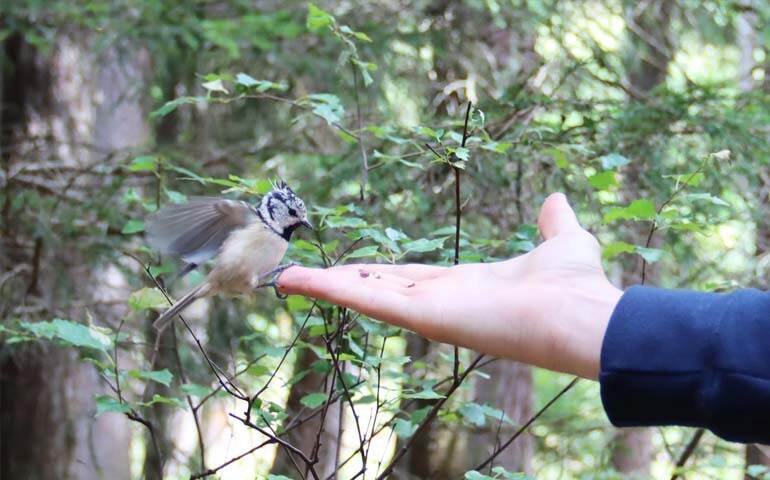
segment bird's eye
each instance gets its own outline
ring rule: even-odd
[[[289,215],[292,216],[296,216],[296,210],[292,208],[289,208],[288,211]]]

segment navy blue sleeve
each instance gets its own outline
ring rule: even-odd
[[[724,439],[741,442],[770,443],[770,293],[749,289],[724,294],[671,290],[637,286],[626,290],[612,314],[602,345],[600,380],[602,402],[610,420],[616,426],[679,425],[705,427]]]

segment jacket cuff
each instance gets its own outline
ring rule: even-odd
[[[770,415],[766,414],[770,399],[770,368],[768,364],[768,337],[770,330],[770,293],[752,289],[745,289],[726,294],[668,290],[638,286],[627,289],[613,312],[602,345],[600,372],[601,399],[610,421],[617,426],[677,425],[707,427],[719,436],[732,441],[770,443]]]
[[[600,386],[602,402],[612,424],[616,426],[678,425],[701,426],[708,422],[711,415],[706,401],[709,391],[709,373],[704,368],[714,355],[714,337],[726,306],[720,295],[705,293],[667,290],[649,287],[637,286],[628,289],[621,298],[612,315],[603,341],[600,362]]]

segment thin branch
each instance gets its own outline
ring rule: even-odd
[[[645,248],[649,248],[652,238],[658,227],[657,221],[657,217],[665,207],[669,205],[689,184],[692,180],[705,166],[709,158],[708,156],[700,164],[697,169],[688,176],[685,181],[678,185],[674,192],[670,196],[670,197],[659,206],[656,211],[656,218],[653,220],[645,242]],[[641,284],[645,284],[646,280],[646,273],[648,262],[643,256],[642,261]]]
[[[488,465],[504,450],[509,446],[520,436],[546,411],[562,396],[575,386],[579,380],[579,377],[574,377],[572,381],[557,394],[515,432],[516,433],[498,448],[483,462],[476,466],[473,470],[480,471]]]
[[[238,417],[237,415],[230,413],[229,416],[238,420],[247,426],[251,427],[270,439],[272,443],[276,443],[301,458],[313,476],[314,479],[319,480],[319,476],[315,469],[314,464],[315,462],[309,458],[299,449],[293,445],[250,421],[245,418]]]
[[[351,64],[354,81],[354,90],[356,106],[357,122],[357,128],[359,133],[358,140],[362,161],[361,170],[360,200],[365,201],[365,191],[368,178],[368,172],[369,168],[368,163],[368,156],[365,144],[364,143],[364,134],[359,93],[358,75],[356,67],[352,62]]]
[[[671,477],[671,480],[677,480],[680,476],[682,468],[695,451],[701,439],[705,432],[705,428],[698,428],[693,435],[676,463],[675,470]]]
[[[377,478],[377,480],[383,480],[389,477],[397,464],[409,449],[415,440],[437,416],[440,409],[457,389],[471,372],[475,369],[478,364],[485,356],[480,353],[459,377],[453,381],[443,398],[439,399],[433,406],[424,419],[417,428],[414,433],[396,453],[389,464]]]

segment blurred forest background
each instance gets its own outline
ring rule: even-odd
[[[762,0],[562,0],[315,1],[197,0],[187,2],[108,0],[6,0],[0,3],[0,389],[0,476],[7,479],[240,478],[549,478],[765,478],[770,459],[766,448],[727,443],[706,432],[683,428],[613,429],[603,412],[596,384],[440,345],[338,308],[293,296],[282,302],[266,291],[249,298],[200,301],[160,339],[151,327],[167,284],[172,297],[202,278],[199,272],[173,283],[179,265],[149,249],[143,239],[144,217],[161,206],[201,194],[253,199],[270,189],[269,179],[284,178],[307,203],[318,230],[299,233],[288,259],[312,265],[363,261],[453,263],[457,207],[461,208],[459,262],[491,261],[527,252],[540,241],[534,224],[541,201],[552,191],[566,191],[585,226],[599,237],[612,281],[620,287],[640,283],[714,291],[746,286],[767,287],[770,264],[770,6]],[[473,103],[464,136],[467,102]]]

